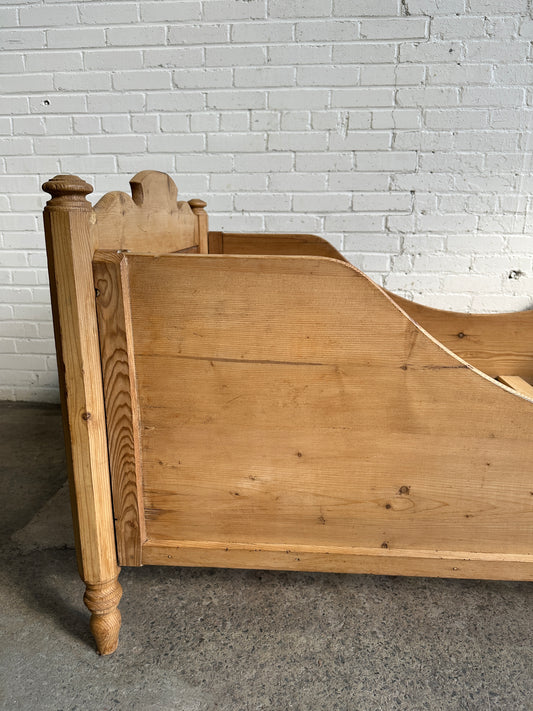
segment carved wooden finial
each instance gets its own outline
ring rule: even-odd
[[[42,189],[51,195],[51,199],[47,203],[47,207],[62,207],[87,209],[92,207],[90,203],[86,200],[86,196],[93,191],[93,187],[78,176],[72,175],[58,175],[43,184]]]
[[[200,199],[192,199],[187,202],[195,214],[200,214],[204,212],[204,208],[206,207],[207,203],[204,201]]]

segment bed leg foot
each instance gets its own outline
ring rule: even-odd
[[[122,588],[117,577],[105,582],[93,584],[87,583],[84,598],[84,602],[91,613],[90,628],[96,643],[98,653],[102,655],[109,655],[117,649],[119,632],[121,624],[121,614],[118,607],[122,594]]]

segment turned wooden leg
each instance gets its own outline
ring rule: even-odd
[[[84,602],[91,613],[90,627],[97,646],[98,653],[102,655],[108,655],[116,651],[121,621],[121,614],[118,608],[118,604],[122,596],[122,589],[117,576],[113,579],[104,583],[91,584],[87,583],[84,598]]]

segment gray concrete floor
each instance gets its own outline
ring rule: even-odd
[[[100,658],[94,651],[71,542],[60,415],[57,407],[0,403],[0,460],[2,496],[0,581],[1,585],[0,708],[5,710],[74,711],[121,709],[132,711],[290,711],[342,711],[435,710],[516,711],[533,709],[532,588],[528,583],[470,581],[277,572],[150,567],[123,570],[122,630],[119,649],[112,657]]]

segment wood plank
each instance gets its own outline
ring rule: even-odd
[[[533,399],[533,386],[522,378],[518,376],[514,375],[499,375],[497,380],[510,387],[526,397]]]
[[[491,377],[495,378],[502,373],[512,373],[528,380],[533,379],[533,310],[513,313],[485,314],[457,313],[435,309],[413,302],[391,293],[387,292],[404,311],[445,346],[465,360]]]
[[[72,508],[79,572],[86,585],[84,601],[91,612],[91,628],[100,654],[110,654],[117,648],[121,617],[117,607],[123,592],[119,583],[112,511],[104,407],[92,269],[94,244],[91,226],[94,213],[85,196],[93,189],[77,176],[57,176],[43,185],[43,189],[53,196],[44,209],[44,219],[53,316]]]
[[[506,555],[476,554],[464,551],[394,550],[363,548],[348,548],[314,547],[288,543],[278,546],[263,543],[245,544],[204,541],[148,541],[144,546],[144,558],[147,564],[252,569],[267,569],[321,572],[459,578],[533,581],[533,555]]]
[[[176,252],[198,244],[198,219],[187,202],[177,200],[177,189],[173,181],[167,174],[156,171],[142,171],[132,178],[130,182],[132,197],[125,193],[117,191],[108,193],[95,205],[91,231],[96,249],[140,251],[155,254]]]
[[[347,263],[310,257],[174,256],[156,258],[128,254],[132,305],[132,320],[143,427],[143,470],[148,536],[155,545],[158,540],[194,540],[248,544],[260,540],[278,544],[319,545],[395,550],[433,549],[504,555],[529,552],[533,543],[531,475],[533,452],[533,405],[515,396],[449,353],[417,327],[382,290]]]
[[[135,378],[127,277],[127,264],[120,254],[112,253],[108,259],[93,262],[94,281],[97,295],[96,300],[105,402],[116,539],[120,565],[141,565],[141,543],[145,537],[141,482],[141,466],[139,424]]]
[[[343,255],[326,240],[318,236],[309,234],[261,233],[209,233],[222,236],[222,249],[219,253],[238,255],[285,255],[320,256],[347,261]],[[209,250],[213,253],[218,253],[213,250]]]

